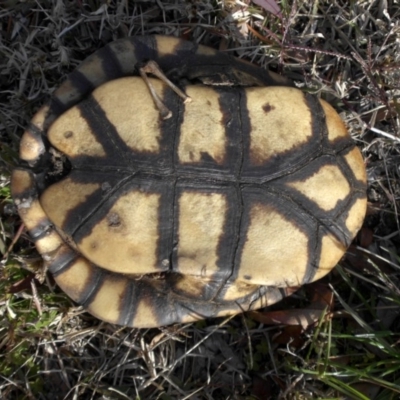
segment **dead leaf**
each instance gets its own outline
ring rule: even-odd
[[[294,348],[300,348],[304,345],[306,338],[301,334],[304,332],[303,328],[299,325],[295,326],[286,326],[277,334],[273,337],[272,341],[277,344],[287,345],[288,344]]]
[[[325,283],[320,281],[318,281],[305,286],[305,288],[311,299],[310,304],[307,308],[323,310],[328,309],[328,312],[332,312],[334,303],[333,301],[334,297],[332,289]]]
[[[327,285],[321,282],[316,282],[306,286],[307,291],[311,296],[311,300],[310,305],[305,308],[294,309],[274,311],[267,311],[263,312],[255,311],[249,312],[250,317],[259,322],[269,325],[284,325],[301,326],[304,330],[318,321],[326,311],[331,312],[333,311],[333,293]]]
[[[261,399],[265,400],[273,398],[272,397],[272,391],[271,386],[275,385],[274,384],[273,380],[269,377],[268,376],[264,379],[258,376],[254,376],[252,384],[251,393],[251,395],[261,400]]]
[[[25,290],[31,290],[31,284],[32,280],[35,280],[35,277],[33,273],[29,273],[25,278],[16,282],[9,288],[8,292],[12,294],[18,293]]]
[[[304,330],[319,320],[324,311],[323,309],[318,309],[301,308],[303,309],[286,310],[266,312],[258,312],[254,311],[250,312],[249,311],[250,317],[266,325],[288,325],[301,326]]]
[[[365,226],[360,230],[359,234],[358,234],[361,247],[366,248],[368,248],[372,243],[374,239],[372,229],[369,228]]]

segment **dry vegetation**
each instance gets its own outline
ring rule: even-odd
[[[1,210],[0,249],[3,256],[0,281],[0,399],[300,399],[396,399],[400,397],[400,284],[400,225],[398,211],[400,203],[400,6],[397,0],[334,1],[314,0],[281,0],[277,17],[251,1],[182,1],[4,0],[0,9],[0,169]],[[341,114],[364,155],[369,177],[369,205],[367,218],[359,236],[338,268],[323,281],[302,290],[273,309],[225,320],[213,320],[161,329],[141,330],[123,328],[100,322],[78,308],[55,287],[50,276],[43,285],[34,278],[34,269],[40,267],[40,260],[15,211],[9,191],[10,170],[18,163],[18,141],[32,115],[70,71],[86,56],[110,41],[124,36],[155,33],[174,35],[219,48],[291,77],[299,87],[329,100]],[[272,0],[263,3],[275,6]]]

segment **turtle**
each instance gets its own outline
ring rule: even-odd
[[[332,270],[345,253],[361,226],[366,212],[366,173],[362,155],[352,140],[341,118],[330,104],[314,95],[302,92],[284,77],[211,48],[178,38],[154,35],[129,37],[112,42],[88,57],[67,78],[35,115],[22,137],[20,147],[20,164],[11,175],[12,195],[20,216],[43,259],[44,265],[64,292],[98,319],[123,326],[149,328],[241,313],[274,304],[298,287],[321,278]],[[147,76],[147,66],[154,62],[165,78]],[[179,94],[169,82],[173,82],[183,93]],[[166,116],[160,109],[160,103],[168,111]]]

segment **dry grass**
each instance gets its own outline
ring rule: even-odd
[[[1,213],[0,250],[3,255],[0,291],[0,399],[214,399],[395,399],[400,397],[399,305],[400,225],[399,217],[400,195],[400,4],[393,0],[340,1],[306,0],[281,2],[282,20],[248,1],[116,1],[5,0],[0,11],[0,129],[1,135],[0,168]],[[102,323],[75,307],[51,282],[40,284],[29,271],[40,266],[40,261],[26,233],[22,231],[9,192],[9,173],[18,162],[18,140],[33,114],[65,76],[86,56],[112,40],[129,35],[155,33],[175,35],[225,50],[291,77],[299,87],[322,96],[333,104],[347,123],[366,160],[369,182],[369,207],[367,219],[359,237],[340,267],[325,280],[325,289],[335,294],[334,306],[315,323],[303,326],[264,325],[247,316],[151,330],[128,329]],[[274,308],[283,309],[309,305],[304,290]]]

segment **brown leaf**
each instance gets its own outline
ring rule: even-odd
[[[31,290],[31,281],[35,279],[35,275],[32,273],[28,273],[30,274],[23,279],[16,282],[9,288],[8,292],[12,294],[20,292],[28,289]]]
[[[286,326],[276,335],[272,339],[274,343],[279,344],[285,345],[290,344],[291,347],[297,348],[301,348],[305,343],[305,339],[303,335],[303,328],[299,325],[295,326]]]
[[[364,226],[360,231],[359,234],[358,234],[361,247],[366,248],[368,248],[372,243],[374,239],[373,237],[373,233],[372,229],[369,228]]]
[[[258,376],[254,376],[252,384],[251,393],[251,395],[261,400],[262,399],[264,400],[271,399],[272,393],[271,386],[275,385],[274,384],[274,383],[270,377],[268,377],[264,379]]]
[[[315,309],[324,310],[327,308],[327,312],[332,312],[334,303],[333,301],[334,297],[333,293],[330,287],[326,283],[319,281],[306,285],[306,289],[311,299],[311,304],[306,308],[311,309]]]
[[[315,282],[305,287],[311,297],[310,305],[305,308],[262,312],[256,311],[249,312],[249,315],[256,320],[267,325],[284,325],[301,326],[304,330],[318,321],[328,308],[328,312],[333,312],[333,293],[329,287],[324,282]]]
[[[249,313],[251,317],[259,322],[263,323],[267,325],[298,325],[305,329],[317,322],[325,310],[321,309],[301,308],[303,309],[287,310],[276,311],[266,312],[259,312],[253,311]]]
[[[355,246],[351,245],[347,251],[345,260],[354,268],[361,271],[368,270],[372,272],[371,266],[370,265],[365,254],[361,251]]]

